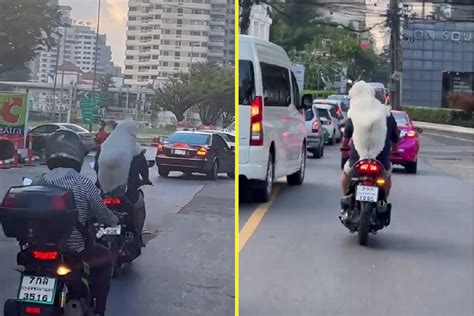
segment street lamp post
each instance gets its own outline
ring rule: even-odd
[[[192,72],[193,56],[194,51],[193,49],[196,43],[194,42],[192,42],[190,43],[191,47],[190,64],[189,70],[188,83],[190,83],[191,79]]]
[[[60,107],[58,112],[59,114],[58,122],[62,121],[61,120],[61,106],[63,105],[64,87],[64,68],[63,68],[61,80],[61,84],[60,101]],[[62,62],[64,65],[65,55],[66,46],[67,30],[68,24],[66,24],[62,27],[64,27],[63,44],[63,49]]]
[[[94,106],[95,104],[95,87],[96,83],[97,63],[98,52],[99,36],[100,21],[101,5],[101,0],[98,0],[97,20],[96,33],[95,49],[94,54],[94,68],[93,75],[92,94],[92,98],[94,102]],[[92,123],[90,123],[89,126],[89,131],[93,130],[92,129]]]

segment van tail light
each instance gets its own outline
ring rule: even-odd
[[[27,306],[25,309],[25,313],[28,315],[40,315],[41,313],[41,308],[39,307],[35,307]]]
[[[378,174],[381,172],[381,168],[379,164],[374,162],[363,162],[357,165],[357,169],[358,173],[363,174]]]
[[[49,260],[56,260],[58,256],[58,252],[54,251],[42,252],[44,251],[33,251],[33,257],[38,260],[48,261]]]
[[[197,152],[197,156],[203,157],[207,155],[208,149],[204,147],[202,147],[198,149]]]
[[[106,206],[114,206],[122,204],[120,198],[105,197],[103,201]]]
[[[250,142],[250,146],[262,146],[263,144],[263,100],[261,96],[256,96],[252,102],[251,107],[251,119]]]
[[[319,121],[317,120],[315,120],[312,124],[312,133],[318,133],[319,130],[321,126]]]

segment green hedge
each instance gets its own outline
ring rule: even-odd
[[[472,114],[461,110],[456,110],[441,108],[410,107],[404,107],[404,111],[408,113],[412,120],[417,121],[451,125],[474,128],[474,118]]]
[[[328,96],[336,94],[339,94],[339,92],[330,90],[304,90],[304,94],[310,94],[314,97],[312,98],[319,98],[326,99]]]

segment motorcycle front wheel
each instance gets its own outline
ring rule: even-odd
[[[370,230],[371,221],[372,203],[366,202],[361,202],[360,205],[360,218],[358,230],[358,240],[359,244],[363,246],[367,245],[369,232]]]

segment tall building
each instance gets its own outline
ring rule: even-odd
[[[129,86],[145,86],[162,83],[171,76],[175,76],[181,72],[189,72],[191,63],[205,62],[209,60],[224,63],[233,60],[234,48],[231,39],[231,30],[226,28],[226,23],[233,11],[227,9],[234,6],[231,0],[181,0],[172,2],[165,0],[129,0],[129,7],[125,67],[124,72],[125,84]]]

